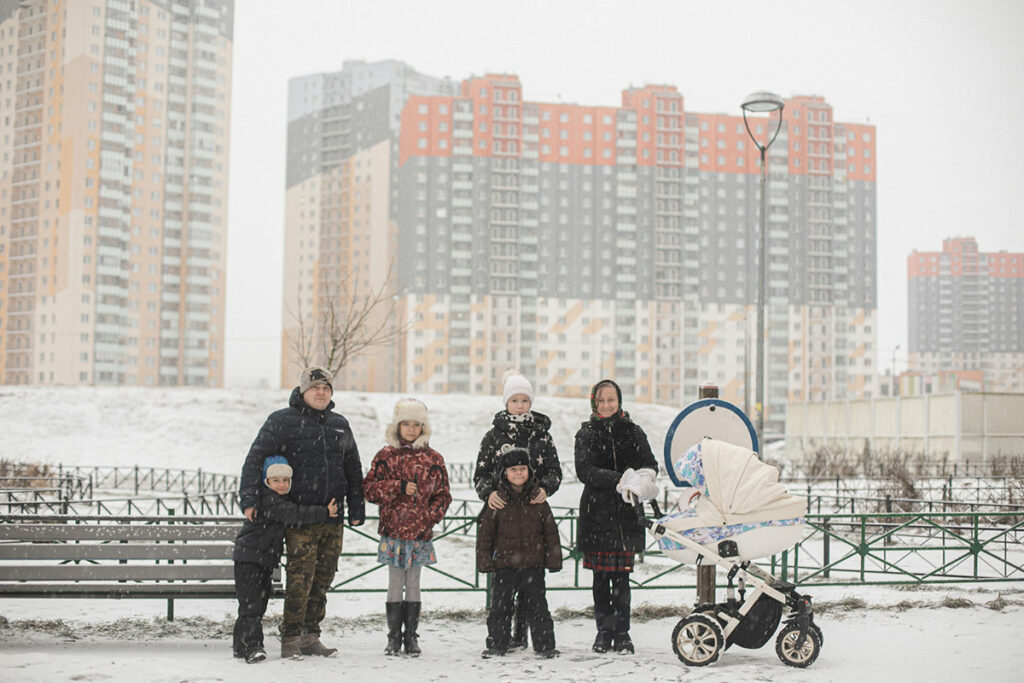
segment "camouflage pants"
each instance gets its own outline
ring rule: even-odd
[[[305,633],[320,634],[320,624],[326,612],[326,594],[333,581],[342,547],[343,525],[326,523],[286,529],[287,554],[285,598],[283,620],[280,629],[282,637],[295,636]]]

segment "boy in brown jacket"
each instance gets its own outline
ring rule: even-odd
[[[529,451],[524,448],[512,447],[502,454],[500,460],[503,473],[497,491],[508,503],[501,509],[485,508],[481,516],[477,540],[477,567],[480,572],[493,572],[491,608],[488,618],[487,646],[481,655],[485,658],[504,655],[509,647],[515,593],[520,593],[533,639],[533,646],[538,655],[547,658],[557,656],[552,620],[547,604],[545,592],[545,568],[557,573],[562,567],[561,547],[557,528],[548,502],[530,505],[530,500],[535,497],[537,484],[529,465]]]

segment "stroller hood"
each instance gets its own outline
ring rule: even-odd
[[[694,507],[700,518],[710,526],[760,522],[801,517],[806,511],[806,502],[790,495],[784,486],[778,482],[778,469],[761,462],[754,451],[720,441],[706,438],[687,451],[676,463],[676,472],[680,479],[687,481],[702,495]]]

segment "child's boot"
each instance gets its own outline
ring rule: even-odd
[[[402,602],[386,602],[386,617],[388,628],[386,655],[399,655],[402,649],[403,639],[402,627],[405,619],[404,608],[406,603]]]
[[[513,631],[509,645],[509,649],[525,649],[528,645],[528,626],[526,622],[526,617],[523,609],[517,604],[513,621]]]
[[[406,655],[417,656],[421,655],[421,650],[418,645],[418,635],[417,631],[420,614],[421,602],[404,602],[404,643]]]

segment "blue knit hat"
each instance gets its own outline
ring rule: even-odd
[[[265,484],[268,478],[272,476],[292,478],[293,470],[285,457],[280,455],[274,455],[266,458],[263,465],[263,480]]]

